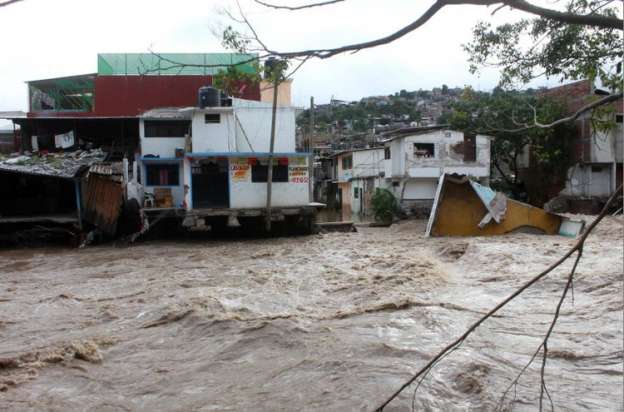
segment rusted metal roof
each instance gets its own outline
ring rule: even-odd
[[[91,223],[107,234],[114,236],[117,230],[117,223],[122,210],[123,200],[123,187],[121,183],[108,176],[97,174],[89,174],[85,196],[85,209],[84,216],[85,220]]]
[[[447,129],[450,127],[447,123],[443,125],[437,125],[418,127],[406,127],[379,134],[383,137],[387,137],[389,138],[383,142],[391,141],[399,138],[426,133],[432,131]]]
[[[22,111],[0,111],[0,119],[20,119],[25,118],[27,117],[27,113]]]
[[[186,120],[191,119],[192,113],[188,109],[184,111],[184,108],[176,107],[171,107],[169,108],[159,108],[150,110],[143,113],[141,117],[145,119],[158,119],[162,120],[171,119],[177,119]]]
[[[73,178],[85,171],[88,167],[94,163],[102,161],[105,157],[105,153],[100,149],[93,150],[80,150],[72,152],[54,153],[49,153],[45,155],[23,155],[4,158],[0,156],[0,171],[64,178]]]

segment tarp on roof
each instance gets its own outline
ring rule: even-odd
[[[98,75],[213,75],[231,65],[241,63],[236,67],[241,71],[252,74],[256,72],[255,66],[249,61],[257,57],[257,54],[225,53],[163,53],[159,54],[149,53],[105,53],[98,55]]]

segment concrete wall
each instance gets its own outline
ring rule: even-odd
[[[291,99],[291,94],[292,80],[287,80],[280,83],[278,87],[278,97],[277,104],[280,106],[289,106],[292,104]],[[274,88],[272,84],[263,79],[260,83],[260,100],[263,102],[272,104],[273,100],[273,94]]]
[[[624,127],[623,123],[617,123],[616,128],[614,132],[616,137],[616,147],[615,151],[616,159],[617,163],[622,163],[624,159]]]
[[[193,152],[197,153],[218,152],[269,152],[272,115],[272,105],[267,103],[238,99],[233,99],[232,107],[194,109],[192,118]],[[274,152],[288,153],[295,152],[296,148],[295,129],[295,108],[290,106],[277,107]],[[220,123],[205,123],[205,114],[218,114],[222,117]]]
[[[386,178],[395,177],[403,177],[405,165],[406,158],[403,149],[402,139],[395,139],[386,144],[386,147],[390,147],[391,157],[392,158],[384,160],[384,170]]]
[[[590,161],[596,163],[603,163],[612,162],[617,159],[618,163],[622,161],[622,140],[624,137],[622,134],[622,127],[619,123],[616,128],[607,132],[595,131],[594,135],[591,139],[591,146]]]
[[[192,120],[192,152],[196,153],[217,152],[228,152],[237,151],[236,146],[235,120],[231,108],[217,108],[213,109],[198,109],[193,113]],[[205,118],[205,114],[220,114],[220,123],[206,123]]]
[[[270,135],[271,127],[272,105],[267,103],[233,99],[234,112],[238,119],[236,126],[236,151],[250,151],[248,141],[253,147],[253,151],[258,152],[268,152],[270,148]],[[275,145],[274,151],[283,153],[296,151],[296,146],[295,131],[296,127],[295,118],[295,107],[285,106],[277,108],[276,116]]]
[[[141,182],[144,186],[144,192],[153,194],[155,188],[167,188],[171,189],[173,200],[173,207],[181,207],[184,201],[184,186],[186,177],[184,171],[183,163],[182,159],[178,160],[157,160],[143,159],[141,162]],[[147,184],[146,164],[175,164],[179,165],[179,184],[172,186],[162,186],[158,185],[152,186],[148,186]],[[190,175],[190,169],[189,171],[189,177]]]
[[[397,138],[385,144],[390,148],[392,158],[384,161],[385,176],[387,180],[387,185],[399,200],[403,196],[403,206],[409,205],[416,201],[420,207],[434,198],[439,178],[443,173],[468,175],[478,178],[480,182],[487,184],[490,176],[490,137],[478,134],[475,141],[476,149],[476,161],[465,161],[463,151],[464,137],[463,132],[443,130],[437,130],[424,133]],[[414,150],[414,143],[424,143],[433,144],[434,150],[434,156],[425,158],[416,156]],[[400,181],[401,185],[395,186],[391,185],[391,181]]]
[[[380,172],[384,171],[384,148],[376,148],[374,149],[360,150],[352,152],[353,160],[353,169],[352,176],[353,178],[362,177],[375,177],[379,176]]]
[[[251,181],[251,168],[247,157],[236,158],[232,157],[230,163],[229,181],[230,185],[230,208],[266,208],[267,182],[260,182],[256,183]],[[310,202],[309,157],[289,157],[289,182],[272,182],[272,206],[276,207],[299,206],[306,205]]]
[[[436,190],[439,179],[422,178],[424,179],[411,179],[407,180],[403,197],[404,200],[415,200],[434,199]]]
[[[362,214],[362,209],[365,209],[364,201],[365,179],[354,179],[351,183],[351,191],[350,195],[351,199],[350,201],[351,209],[352,213],[358,214]],[[357,189],[358,196],[355,195]],[[361,190],[361,196],[359,195]]]
[[[609,196],[613,189],[612,174],[612,165],[608,164],[596,165],[577,165],[570,168],[565,189],[560,193],[564,195],[586,197],[596,196],[601,197]]]
[[[338,189],[341,190],[342,196],[342,202],[341,206],[344,211],[351,211],[352,189],[351,182],[338,182]]]
[[[372,203],[372,196],[377,188],[383,188],[387,187],[387,183],[386,179],[379,177],[366,177],[364,178],[356,178],[351,181],[350,194],[350,202],[351,212],[357,214],[369,216],[373,216]],[[355,197],[355,190],[358,189],[358,198]],[[360,188],[361,190],[361,198],[360,195]]]
[[[344,157],[352,156],[352,152],[348,152],[336,156],[334,159],[336,166],[335,171],[336,169],[336,175],[335,177],[338,182],[348,182],[353,176],[353,168],[349,169],[343,169],[342,162]]]
[[[193,204],[192,200],[191,183],[192,175],[191,164],[191,160],[185,157],[182,164],[183,176],[182,180],[183,184],[183,199],[185,203],[187,209],[192,209],[192,204]],[[184,190],[185,186],[189,190]]]
[[[387,144],[391,151],[391,160],[385,162],[386,177],[401,178],[408,176],[416,178],[436,178],[445,173],[453,173],[464,174],[480,178],[489,177],[490,171],[490,138],[482,135],[476,135],[476,161],[464,161],[463,148],[464,137],[463,132],[443,130],[438,130],[425,133],[397,138]],[[434,145],[434,156],[429,158],[417,157],[414,153],[414,143],[429,143]]]
[[[144,119],[140,119],[139,128],[141,151],[141,155],[157,155],[161,157],[175,157],[175,148],[184,148],[185,144],[185,140],[184,136],[176,137],[145,137]]]

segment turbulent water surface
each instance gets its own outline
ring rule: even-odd
[[[338,233],[281,239],[149,242],[125,248],[105,246],[82,249],[0,250],[0,409],[17,410],[373,410],[439,350],[499,301],[563,254],[575,240],[561,237],[524,234],[482,238],[426,239],[422,222],[411,221],[385,228],[361,228],[358,233]],[[622,410],[623,299],[623,220],[609,217],[588,240],[574,285],[574,292],[564,304],[549,347],[545,381],[555,407],[561,410]],[[414,399],[416,410],[495,410],[506,388],[535,351],[550,324],[571,260],[483,325],[459,349],[440,362],[419,388]],[[539,397],[540,355],[502,404],[504,409],[535,410]],[[387,410],[411,410],[414,392],[411,386]]]

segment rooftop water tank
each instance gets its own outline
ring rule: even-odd
[[[211,107],[217,107],[221,106],[221,100],[220,91],[213,87],[205,86],[198,89],[198,105],[200,108]]]

